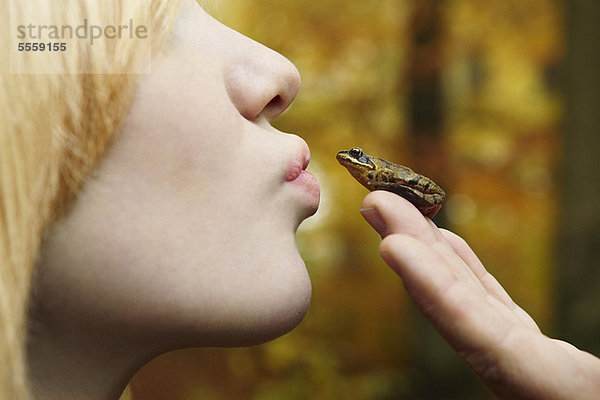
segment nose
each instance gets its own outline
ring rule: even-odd
[[[278,116],[289,107],[296,96],[300,86],[300,75],[295,66],[287,59],[278,53],[246,37],[241,37],[238,44],[228,58],[225,70],[225,80],[229,97],[239,112],[244,118],[253,121],[263,117],[270,121]]]

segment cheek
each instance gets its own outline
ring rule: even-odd
[[[276,337],[296,326],[304,316],[310,300],[310,284],[306,269],[296,249],[293,234],[273,238],[264,224],[268,220],[240,223],[245,213],[236,208],[222,210],[212,207],[198,211],[189,206],[181,207],[181,198],[164,203],[161,197],[154,203],[132,202],[119,196],[103,197],[97,183],[92,183],[82,195],[72,212],[55,231],[44,252],[43,278],[40,282],[40,303],[52,305],[52,320],[93,326],[98,332],[115,332],[149,330],[161,335],[160,341],[175,341],[183,346],[252,344]]]
[[[243,120],[229,99],[218,65],[212,65],[205,60],[198,60],[193,56],[184,63],[176,58],[162,57],[153,64],[153,73],[141,81],[133,104],[128,114],[119,139],[121,152],[119,159],[123,166],[151,177],[160,178],[164,180],[184,181],[194,175],[207,175],[218,170],[218,166],[222,165],[231,159],[240,141],[243,131]]]
[[[106,177],[118,177],[122,184],[131,186],[131,190],[141,195],[161,196],[171,194],[178,195],[188,192],[205,193],[214,190],[217,185],[233,179],[237,168],[233,162],[238,154],[243,130],[243,123],[233,113],[229,115],[228,103],[214,105],[210,112],[203,113],[177,109],[172,112],[166,110],[160,115],[139,115],[134,109],[128,118],[121,133],[105,158]],[[231,116],[218,120],[211,117],[212,113],[216,113],[215,107],[219,109],[221,114]]]

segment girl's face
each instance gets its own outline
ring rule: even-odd
[[[306,313],[311,293],[308,275],[295,243],[295,232],[301,221],[316,212],[319,201],[319,188],[315,178],[304,170],[310,157],[306,143],[297,136],[275,130],[269,122],[287,108],[298,91],[300,79],[296,68],[282,56],[229,29],[208,16],[193,0],[184,1],[172,35],[160,54],[154,55],[151,74],[142,77],[125,124],[67,217],[55,226],[42,252],[35,302],[35,315],[41,331],[64,330],[62,338],[93,330],[95,340],[121,341],[128,346],[158,346],[166,349],[199,345],[244,345],[269,340],[295,327]]]

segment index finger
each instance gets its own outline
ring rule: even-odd
[[[401,232],[417,238],[428,244],[432,244],[443,238],[437,230],[434,224],[420,213],[415,206],[405,199],[400,196],[390,192],[384,191],[375,191],[368,194],[363,201],[361,212],[363,216],[383,238],[392,233],[397,233]]]
[[[384,239],[389,236],[395,234],[412,237],[424,245],[424,252],[435,253],[446,260],[446,264],[451,268],[453,274],[473,286],[477,290],[484,291],[483,287],[471,269],[467,268],[462,259],[458,257],[442,233],[430,219],[423,216],[410,202],[395,194],[383,191],[375,191],[366,196],[361,212],[363,216],[380,234]]]

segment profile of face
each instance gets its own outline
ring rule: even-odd
[[[311,292],[308,274],[295,244],[295,232],[301,221],[314,213],[319,203],[319,187],[314,177],[305,171],[309,158],[308,147],[298,136],[278,131],[269,123],[289,106],[298,91],[300,79],[296,69],[287,59],[215,21],[193,0],[184,0],[171,36],[153,59],[151,74],[142,76],[123,127],[67,215],[54,226],[42,251],[33,299],[33,352],[37,335],[68,354],[86,351],[90,354],[103,347],[107,357],[137,357],[134,352],[150,357],[162,351],[191,346],[232,346],[253,344],[275,338],[295,327],[307,312]]]

